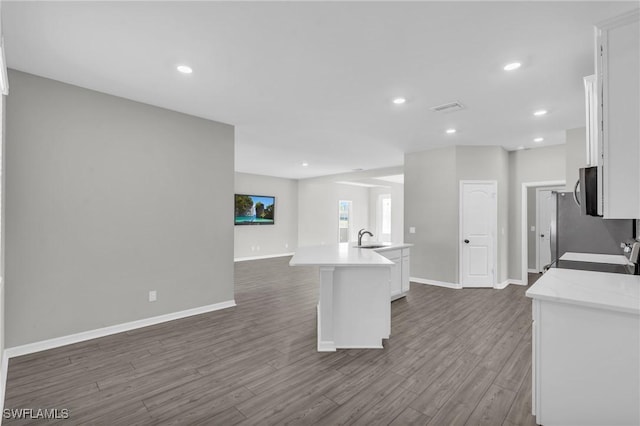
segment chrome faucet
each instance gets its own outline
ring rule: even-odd
[[[358,246],[361,246],[362,244],[362,237],[366,234],[367,234],[372,237],[373,237],[373,234],[370,232],[365,230],[365,228],[362,228],[358,233]]]

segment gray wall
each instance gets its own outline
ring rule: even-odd
[[[9,347],[225,301],[233,299],[233,224],[230,220],[233,200],[234,128],[230,126],[138,103],[22,73],[10,71],[11,93],[7,100],[6,176],[6,340]],[[147,302],[148,290],[158,291],[158,302]]]
[[[322,179],[306,179],[298,181],[298,246],[308,246],[328,244],[334,244],[338,242],[338,200],[352,200],[352,218],[350,230],[351,241],[357,241],[357,231],[362,228],[369,228],[369,188],[336,183]]]
[[[5,131],[6,127],[5,112],[5,96],[0,93],[0,359],[4,356],[5,342],[5,284],[4,280],[5,262]],[[6,378],[2,375],[7,373],[0,367],[0,401],[4,401],[4,390],[1,384],[6,382]],[[0,0],[0,39],[2,36],[2,18],[1,7],[2,3]],[[4,56],[3,52],[0,53]]]
[[[4,354],[5,344],[5,252],[5,190],[5,136],[6,122],[5,117],[6,107],[5,96],[0,94],[0,357]],[[0,369],[0,384],[5,378],[1,376],[3,372]],[[0,391],[0,398],[4,398],[2,391]]]
[[[566,131],[566,142],[565,146],[566,152],[566,190],[573,192],[575,183],[579,178],[579,168],[585,167],[587,162],[586,155],[586,127],[580,127],[582,128],[571,129]]]
[[[520,280],[522,269],[522,229],[521,225],[522,209],[522,183],[550,181],[564,181],[566,177],[565,172],[565,145],[555,145],[530,150],[510,151],[509,156],[509,218],[508,245],[509,249],[508,264],[508,279]]]
[[[456,171],[456,152],[455,147],[405,154],[405,193],[404,197],[405,203],[404,212],[405,242],[415,244],[411,249],[411,277],[421,278],[454,283],[457,282],[458,266],[457,262],[458,254],[458,216],[457,212],[458,200],[458,185]],[[416,234],[409,233],[409,227],[416,227]]]
[[[236,259],[242,258],[283,254],[295,252],[298,238],[298,181],[296,180],[241,173],[235,173],[235,192],[252,195],[276,196],[275,219],[275,225],[253,226],[234,226],[234,255]]]
[[[506,280],[507,272],[508,162],[508,154],[503,148],[495,146],[458,146],[407,154],[405,158],[405,241],[415,244],[412,248],[411,277],[426,279],[458,284],[459,226],[459,180],[496,180],[498,187],[498,212],[497,283]],[[410,234],[408,227],[416,227],[416,234]]]

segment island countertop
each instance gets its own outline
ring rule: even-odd
[[[389,244],[385,244],[381,247],[373,249],[371,248],[357,248],[352,242],[327,245],[302,247],[298,248],[290,261],[290,266],[316,265],[317,266],[369,266],[388,267],[395,263],[376,252],[410,247],[412,244],[403,243]]]
[[[600,272],[553,268],[548,271],[535,283],[527,290],[526,295],[531,298],[598,308],[635,314],[640,314],[640,276]]]

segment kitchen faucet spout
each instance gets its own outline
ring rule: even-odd
[[[375,236],[370,232],[365,230],[365,228],[362,228],[358,233],[358,246],[361,246],[362,244],[362,237],[366,234],[367,234],[372,237]]]

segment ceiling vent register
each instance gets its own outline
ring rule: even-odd
[[[465,108],[460,102],[456,101],[448,103],[432,107],[430,109],[435,112],[445,113],[449,113],[461,110]]]

